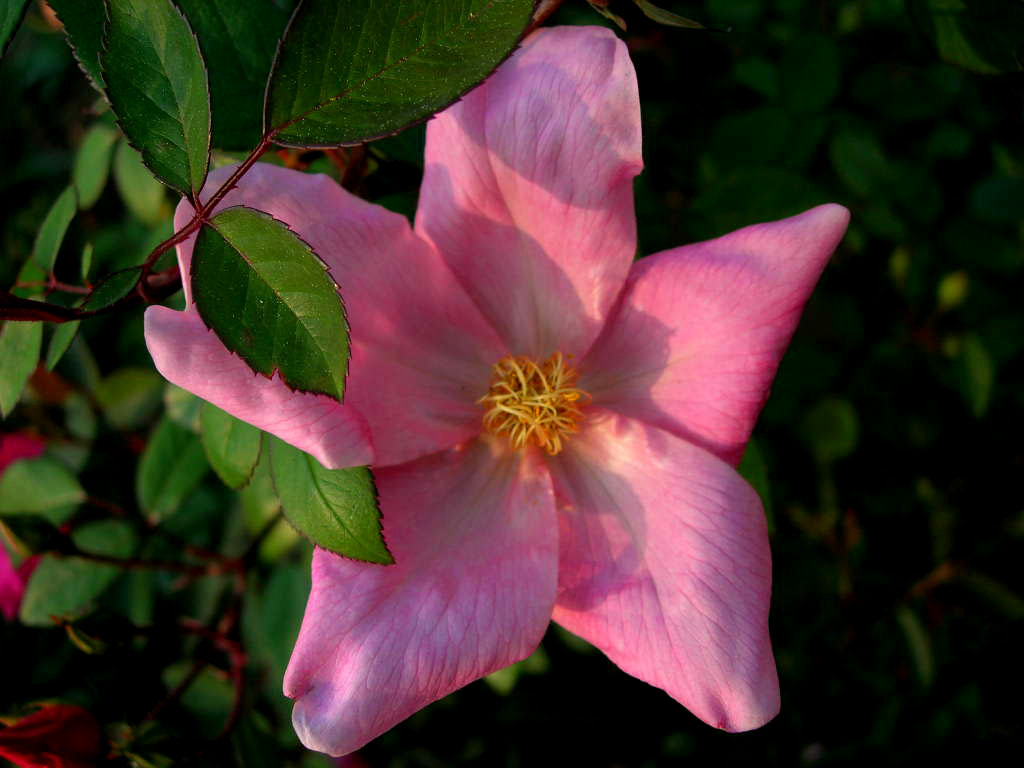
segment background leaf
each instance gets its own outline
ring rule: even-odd
[[[28,0],[0,0],[0,56],[6,51],[7,46],[17,30],[27,7]]]
[[[259,142],[262,132],[262,110],[267,81],[279,39],[283,35],[294,1],[280,3],[273,0],[178,0],[178,5],[187,17],[199,41],[208,70],[212,117],[212,144],[220,149],[248,151]]]
[[[136,495],[140,507],[151,521],[163,520],[175,512],[190,492],[194,490],[210,468],[197,435],[165,417],[150,438],[139,464],[136,479]]]
[[[55,617],[70,619],[76,618],[90,611],[94,600],[101,595],[121,572],[117,566],[96,562],[78,557],[59,557],[48,555],[43,557],[30,580],[22,601],[19,619],[29,626],[52,626]],[[123,558],[131,556],[135,547],[135,536],[130,526],[120,520],[103,520],[84,525],[73,532],[72,538],[79,549],[88,553]]]
[[[39,228],[33,248],[32,258],[38,267],[48,273],[53,271],[59,250],[69,225],[74,217],[78,207],[76,192],[74,186],[69,186],[59,195],[52,205]]]
[[[201,437],[203,447],[211,466],[225,484],[232,488],[239,489],[247,484],[260,457],[262,431],[238,419],[208,402],[203,402],[200,413]]]
[[[52,371],[66,351],[77,334],[81,322],[77,320],[58,324],[55,328],[51,338],[46,357],[45,366],[48,371]]]
[[[0,366],[0,417],[6,418],[16,405],[29,378],[37,366],[41,350],[43,326],[41,322],[25,322],[7,321],[0,331],[0,358],[3,362]]]
[[[140,154],[125,141],[120,141],[114,155],[113,168],[114,180],[122,200],[127,208],[142,222],[152,225],[160,221],[164,215],[164,207],[166,202],[165,189],[152,175],[142,161]]]
[[[169,0],[108,0],[109,21],[101,60],[108,97],[120,126],[132,145],[141,152],[144,164],[163,182],[187,196],[195,198],[204,183],[208,167],[210,139],[210,106],[206,69],[196,40],[185,18]]]
[[[102,193],[108,178],[113,150],[118,137],[118,131],[101,122],[97,122],[87,131],[76,154],[72,172],[73,183],[78,195],[78,204],[80,209],[87,210],[95,204]]]
[[[195,303],[201,317],[227,347],[245,360],[252,369],[268,377],[278,370],[287,385],[297,390],[326,394],[341,401],[347,372],[349,339],[343,306],[336,287],[317,255],[282,223],[263,213],[242,207],[232,207],[215,215],[208,226],[203,226],[196,240],[191,268]]]
[[[343,556],[374,563],[391,564],[393,560],[382,538],[377,493],[370,470],[366,466],[333,470],[324,468],[316,459],[284,442],[268,435],[271,445],[271,465],[274,484],[287,519],[316,545]]]
[[[75,476],[61,463],[47,456],[19,460],[8,467],[0,477],[0,515],[34,514],[43,517],[55,525],[62,524],[86,497],[84,490]]]
[[[289,24],[269,81],[265,127],[278,129],[275,141],[286,146],[315,147],[357,144],[395,132],[425,118],[455,101],[491,73],[515,46],[532,16],[533,0],[367,0],[339,3],[334,0],[305,0]]]

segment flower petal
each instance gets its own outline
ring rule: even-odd
[[[741,731],[759,727],[778,713],[778,684],[768,632],[771,568],[766,524],[758,496],[732,468],[707,452],[664,431],[611,413],[596,411],[584,430],[551,465],[556,494],[561,506],[559,593],[553,619],[603,650],[624,671],[661,688],[703,720],[727,731]]]
[[[620,303],[597,342],[582,363],[580,384],[600,405],[670,431],[709,450],[730,463],[738,463],[756,419],[766,399],[775,372],[817,278],[845,232],[850,213],[839,205],[824,205],[785,220],[747,227],[717,239],[674,249],[642,259],[634,265]]]
[[[305,174],[265,164],[256,164],[220,206],[243,204],[262,210],[289,224],[324,259],[343,294],[352,335],[352,352],[345,404],[359,412],[369,425],[377,465],[395,464],[457,443],[479,432],[481,411],[474,401],[488,389],[490,366],[506,352],[494,330],[490,328],[431,246],[413,233],[404,217],[350,195],[326,176]],[[194,237],[179,246],[179,260],[183,274],[188,274]],[[214,191],[234,169],[223,168],[211,173],[207,188]],[[185,203],[177,209],[176,226],[184,225],[192,213]],[[249,421],[256,422],[217,401],[218,405]],[[289,394],[278,380],[282,401]],[[241,401],[246,397],[244,388],[233,396]],[[308,451],[285,434],[274,433]],[[173,372],[160,370],[173,381]],[[196,370],[193,379],[206,373]]]
[[[164,307],[154,306],[146,310],[144,322],[146,342],[157,369],[169,381],[216,405],[240,419],[268,432],[313,455],[324,465],[331,468],[365,465],[374,461],[368,426],[357,411],[328,397],[293,391],[284,384],[277,373],[270,379],[254,373],[242,359],[229,352],[212,331],[207,328],[193,306],[180,313]]]
[[[4,471],[8,466],[18,460],[26,458],[34,458],[42,454],[45,449],[45,443],[33,437],[16,433],[0,434],[0,474]]]
[[[624,44],[605,28],[565,27],[538,30],[490,79],[428,124],[425,173],[415,229],[433,241],[466,289],[515,353],[543,357],[557,350],[579,356],[590,346],[622,285],[636,250],[632,179],[642,168],[639,102],[635,74]]]
[[[397,564],[389,567],[350,561],[318,549],[314,554],[312,590],[300,633],[284,682],[285,694],[296,699],[292,720],[301,740],[310,748],[339,756],[356,749],[427,704],[484,675],[528,656],[540,641],[549,620],[556,587],[557,535],[552,491],[547,473],[532,459],[523,460],[485,438],[408,464],[376,471],[386,538]]]

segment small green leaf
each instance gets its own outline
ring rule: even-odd
[[[140,507],[151,521],[163,520],[175,512],[189,493],[194,490],[210,468],[196,434],[165,418],[159,424],[150,438],[139,464],[136,479],[136,495]]]
[[[55,525],[62,524],[87,496],[76,477],[62,464],[47,456],[20,460],[11,464],[0,476],[0,516],[27,514],[39,515]]]
[[[934,656],[932,651],[930,638],[925,628],[914,612],[908,606],[900,606],[896,612],[896,617],[905,639],[919,681],[923,689],[929,689],[934,681],[935,671]]]
[[[117,566],[77,557],[58,557],[50,555],[43,557],[29,581],[20,610],[20,620],[28,626],[51,626],[55,619],[76,619],[92,610],[94,600],[100,596],[122,571]],[[93,554],[121,558],[131,557],[135,547],[135,535],[130,526],[120,520],[104,520],[80,526],[71,536],[79,550]]]
[[[83,210],[91,208],[97,201],[102,193],[108,178],[113,150],[118,138],[118,132],[104,123],[96,123],[87,132],[76,154],[72,172],[73,184],[77,191],[79,208]]]
[[[83,281],[87,281],[91,270],[94,248],[92,243],[86,243],[83,247],[80,263],[80,275]]]
[[[202,444],[211,466],[224,483],[233,489],[239,489],[247,484],[259,459],[262,433],[259,429],[236,418],[206,401],[202,407],[200,415]]]
[[[271,465],[274,484],[287,519],[316,545],[340,555],[373,563],[390,564],[394,562],[382,536],[377,495],[371,471],[366,466],[332,470],[324,468],[316,459],[284,442],[268,435],[271,443]]]
[[[678,15],[663,9],[646,0],[634,0],[635,3],[646,16],[659,24],[683,28],[700,29],[705,29],[704,25],[692,20]]]
[[[975,417],[980,419],[988,410],[995,378],[995,366],[991,356],[979,337],[974,334],[966,334],[960,339],[958,361],[958,371],[961,391]]]
[[[32,258],[36,265],[48,273],[53,271],[57,256],[67,230],[77,211],[77,195],[73,186],[68,186],[57,198],[46,215],[37,233],[34,244]]]
[[[0,56],[6,51],[7,46],[13,37],[20,23],[27,7],[28,0],[3,0],[0,4]]]
[[[65,32],[79,65],[91,81],[96,89],[102,92],[104,87],[99,57],[106,14],[104,0],[49,0],[48,4],[52,7],[63,24]]]
[[[43,327],[41,322],[7,321],[0,331],[0,406],[0,417],[5,418],[16,405],[29,378],[37,366],[41,351]]]
[[[908,6],[910,13],[924,33],[933,43],[944,60],[980,74],[996,74],[1024,70],[1024,4],[1017,2],[994,2],[983,0],[910,0]]]
[[[212,116],[212,144],[221,149],[247,151],[259,142],[262,131],[262,111],[266,85],[279,40],[283,34],[290,15],[288,4],[270,0],[177,0],[197,36],[208,67]]]
[[[319,147],[357,144],[394,133],[446,107],[484,79],[511,53],[532,18],[534,0],[359,0],[340,4],[334,0],[305,0],[293,16],[279,50],[268,86],[264,126],[276,131],[275,141],[286,146]]]
[[[156,180],[143,163],[139,153],[123,140],[115,152],[113,167],[114,180],[120,196],[127,209],[141,221],[150,225],[156,224],[163,218],[166,201],[164,187]]]
[[[206,70],[198,44],[186,19],[170,0],[108,0],[109,23],[105,37],[105,46],[100,55],[108,97],[119,124],[133,146],[138,148],[147,167],[167,185],[194,199],[204,183],[208,169],[210,138],[210,105]]]
[[[62,323],[57,325],[51,338],[46,357],[45,366],[48,371],[52,371],[66,351],[70,345],[78,331],[80,325],[80,321],[73,321]]]
[[[824,465],[843,458],[852,453],[856,447],[859,436],[859,420],[853,405],[847,400],[834,397],[827,397],[818,402],[805,417],[801,426],[801,433],[817,459]]]
[[[181,703],[194,717],[198,724],[200,734],[203,738],[212,739],[220,732],[230,715],[234,700],[234,692],[230,681],[205,667],[181,695]],[[181,661],[167,668],[163,674],[163,680],[169,691],[182,683],[193,667],[191,661]]]
[[[343,307],[338,290],[317,255],[284,224],[259,211],[237,206],[220,212],[198,233],[191,266],[193,293],[199,315],[229,349],[244,359],[253,370],[269,377],[277,370],[286,384],[296,390],[326,394],[340,401],[343,396],[348,360],[349,337]]]
[[[839,90],[841,73],[838,49],[834,41],[824,36],[808,35],[789,42],[784,49],[781,66],[782,94],[787,106],[794,112],[803,114],[817,112],[825,108],[833,101]]]
[[[138,282],[140,271],[136,266],[116,272],[110,275],[98,284],[92,291],[86,301],[82,306],[83,310],[93,311],[105,308],[113,304],[127,295],[133,290]]]
[[[114,372],[96,385],[94,394],[108,423],[116,429],[123,430],[137,429],[147,423],[160,404],[165,380],[153,370],[144,368],[124,368]]]

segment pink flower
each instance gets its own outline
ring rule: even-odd
[[[713,725],[733,732],[759,727],[777,713],[780,693],[767,629],[771,569],[766,525],[758,497],[735,470],[773,375],[819,273],[845,231],[849,213],[834,204],[633,262],[636,244],[631,179],[641,170],[639,102],[634,72],[624,46],[606,29],[571,27],[538,31],[491,79],[428,124],[425,171],[415,229],[399,216],[352,196],[327,179],[258,165],[223,204],[247,203],[287,222],[326,259],[345,296],[354,341],[346,404],[288,391],[279,380],[256,377],[205,329],[195,310],[148,309],[145,334],[158,369],[172,381],[336,466],[373,462],[380,494],[385,535],[397,565],[374,566],[315,551],[312,593],[284,684],[295,703],[293,723],[306,746],[337,755],[352,751],[420,708],[471,681],[525,657],[537,646],[551,618],[601,648],[622,670],[659,687]],[[183,274],[188,274],[190,243],[179,253]]]
[[[0,729],[0,756],[22,768],[87,768],[98,765],[103,751],[102,739],[99,725],[89,710],[73,705],[55,703],[46,705],[9,726]]]
[[[13,621],[17,615],[21,600],[29,578],[37,563],[38,557],[28,557],[16,568],[12,562],[3,541],[0,541],[0,612],[7,621]],[[11,463],[24,458],[34,458],[43,452],[45,444],[36,439],[18,434],[0,434],[0,475]]]

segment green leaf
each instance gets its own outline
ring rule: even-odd
[[[138,283],[140,272],[140,268],[134,267],[113,273],[103,280],[93,289],[85,303],[82,305],[82,309],[92,311],[102,309],[111,305],[130,293]]]
[[[27,7],[28,0],[1,0],[0,5],[0,56],[4,53],[20,24]]]
[[[75,476],[62,464],[47,456],[20,460],[9,465],[0,477],[0,516],[24,514],[34,514],[43,517],[56,526],[68,519],[76,506],[86,499],[86,494]]]
[[[859,421],[856,411],[851,403],[843,398],[827,397],[818,402],[805,417],[801,426],[801,434],[820,463],[827,464],[843,458],[852,453],[856,447],[859,437]]]
[[[924,626],[913,611],[905,605],[897,608],[896,617],[905,639],[919,681],[924,689],[930,688],[934,680],[935,671],[934,656],[932,651],[930,638]]]
[[[139,464],[136,479],[136,495],[140,507],[151,521],[162,520],[174,513],[188,494],[193,491],[208,471],[209,467],[201,445],[196,435],[166,417],[159,424],[150,438]]]
[[[390,564],[394,561],[383,540],[376,489],[371,471],[366,466],[332,470],[324,468],[316,459],[284,442],[268,435],[271,443],[271,466],[274,484],[287,519],[316,545],[340,555],[373,563]]]
[[[27,382],[37,365],[41,351],[43,326],[41,322],[7,321],[0,331],[0,371],[0,417],[5,418],[16,405]]]
[[[512,51],[532,18],[534,0],[353,0],[341,4],[335,0],[307,0],[296,10],[281,45],[268,86],[264,126],[276,130],[275,142],[288,146],[319,147],[357,144],[394,133],[448,106],[489,75]]]
[[[160,404],[165,380],[153,370],[144,368],[121,368],[105,378],[96,385],[94,394],[108,423],[116,429],[123,430],[137,429],[147,423]]]
[[[156,224],[164,217],[165,199],[164,187],[156,180],[143,163],[139,154],[125,141],[121,141],[118,146],[114,156],[113,169],[114,180],[120,196],[128,210],[141,221],[150,225]]]
[[[1024,3],[995,0],[910,0],[909,7],[912,16],[924,33],[933,43],[944,60],[981,74],[997,74],[1024,70]]]
[[[223,149],[247,151],[259,142],[262,132],[262,112],[266,85],[277,46],[287,24],[291,9],[274,0],[178,0],[178,5],[187,17],[197,37],[208,67],[212,118],[212,145]]]
[[[57,325],[51,338],[46,357],[45,366],[48,371],[52,371],[66,351],[70,345],[78,331],[80,325],[80,321],[73,321],[62,323]]]
[[[208,169],[210,138],[210,104],[206,70],[199,47],[186,19],[170,0],[108,0],[109,24],[100,56],[109,99],[120,126],[132,145],[141,151],[144,164],[167,185],[194,199],[204,183]]]
[[[995,377],[995,365],[990,354],[978,336],[968,333],[961,338],[959,346],[958,365],[958,372],[961,391],[975,417],[980,419],[988,411]]]
[[[235,490],[247,485],[260,456],[262,431],[238,419],[206,401],[202,407],[200,414],[202,444],[211,466],[224,483]]]
[[[94,600],[100,596],[122,571],[117,566],[77,557],[58,557],[50,555],[43,557],[29,581],[20,610],[20,620],[28,626],[51,626],[55,619],[75,619],[92,610]],[[71,535],[78,549],[92,554],[123,558],[131,557],[135,547],[135,534],[127,523],[117,520],[104,520],[83,525]]]
[[[746,479],[759,495],[769,527],[770,532],[774,531],[774,522],[771,493],[766,462],[759,442],[751,437],[747,445],[737,470]]]
[[[649,18],[659,24],[683,28],[704,29],[704,25],[661,8],[646,0],[633,0],[639,9]]]
[[[200,316],[228,348],[244,359],[253,370],[269,377],[277,370],[288,387],[302,391],[326,394],[342,400],[349,353],[349,340],[344,310],[338,290],[318,256],[284,224],[261,212],[241,206],[220,211],[200,232],[196,240],[191,267],[194,300]]]
[[[786,44],[781,65],[782,95],[787,105],[793,112],[805,114],[817,112],[828,106],[839,92],[841,70],[837,46],[831,39],[817,35],[801,37]]]
[[[97,201],[102,193],[108,178],[113,150],[118,137],[117,131],[103,123],[96,123],[87,132],[76,154],[72,172],[73,184],[77,191],[79,208],[83,210],[91,208]]]
[[[104,0],[49,0],[48,4],[52,7],[63,24],[69,42],[80,67],[92,82],[95,88],[102,92],[104,85],[99,56],[102,45],[102,38],[106,14]]]
[[[36,265],[48,273],[53,271],[57,256],[67,230],[78,208],[77,197],[74,186],[68,186],[57,198],[46,215],[37,233],[33,248],[32,258]]]

